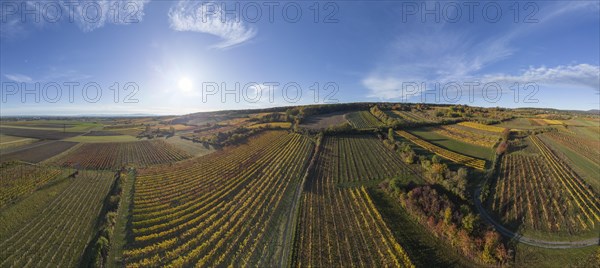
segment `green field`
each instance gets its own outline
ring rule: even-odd
[[[600,260],[600,254],[599,247],[590,247],[571,249],[547,249],[521,244],[516,244],[514,267],[545,267],[552,268],[575,267],[588,268],[597,267]]]
[[[600,166],[567,147],[561,144],[554,142],[546,142],[552,149],[557,151],[562,154],[569,165],[572,168],[585,180],[595,189],[600,190]],[[544,139],[545,141],[550,139]]]
[[[25,138],[0,134],[0,145],[6,144],[8,143],[17,142],[23,140],[28,140],[28,138]]]
[[[428,128],[418,128],[420,129],[410,130],[409,132],[436,145],[443,147],[449,150],[469,156],[482,159],[488,160],[492,160],[494,153],[492,149],[459,141],[452,139],[429,130]]]
[[[176,136],[165,139],[166,142],[177,147],[179,149],[184,151],[190,155],[195,156],[200,156],[205,155],[211,153],[215,151],[215,149],[209,145],[205,145],[201,143],[196,143],[189,140],[183,139],[179,136]]]
[[[32,143],[38,141],[37,139],[12,136],[0,134],[0,149],[15,147]]]
[[[508,128],[515,129],[531,129],[540,128],[540,126],[532,126],[528,119],[526,118],[517,118],[510,120],[494,125],[495,126]]]

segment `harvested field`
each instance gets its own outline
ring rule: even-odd
[[[25,128],[14,128],[1,126],[0,129],[0,134],[20,137],[41,139],[58,140],[62,139],[77,136],[83,133],[77,132],[67,132],[52,130],[31,129]]]
[[[37,163],[59,154],[63,152],[76,145],[77,143],[73,142],[59,141],[46,141],[44,142],[40,142],[18,148],[14,148],[16,149],[1,155],[1,162],[16,160],[24,161],[31,163]]]
[[[89,132],[82,135],[84,136],[119,136],[120,134],[113,131],[91,131]]]
[[[312,129],[322,129],[343,124],[348,122],[344,116],[347,112],[334,112],[336,113],[331,113],[313,116],[308,117],[304,121],[300,126],[305,128]]]

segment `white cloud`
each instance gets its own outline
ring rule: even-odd
[[[63,12],[68,11],[73,11],[75,20],[80,29],[85,32],[90,32],[106,25],[106,24],[125,25],[140,23],[145,15],[144,10],[145,5],[151,0],[130,0],[126,1],[114,0],[97,0],[93,1],[85,0],[80,0],[75,4],[71,1],[61,1],[61,5],[63,6]]]
[[[151,0],[130,0],[126,1],[114,0],[51,0],[47,1],[33,0],[34,1],[10,2],[3,6],[2,10],[2,14],[3,21],[0,26],[0,35],[4,38],[12,38],[25,36],[31,28],[43,28],[62,23],[74,23],[84,32],[90,32],[100,28],[108,24],[125,25],[137,23],[141,22],[144,16],[144,7]],[[25,5],[29,15],[23,16],[23,5]]]
[[[399,99],[397,98],[405,99],[411,95],[412,88],[409,88],[409,84],[415,83],[420,84],[419,80],[420,81],[424,81],[421,79],[400,78],[392,77],[387,77],[369,76],[362,81],[364,86],[371,90],[368,97],[374,97],[382,100]],[[404,91],[403,88],[403,83],[404,85]]]
[[[257,33],[256,29],[245,25],[241,19],[232,18],[223,15],[220,5],[215,3],[210,2],[190,1],[185,0],[179,2],[169,10],[169,16],[170,26],[173,30],[180,31],[189,31],[205,33],[219,37],[223,40],[213,47],[223,49],[228,48],[245,42],[253,38]]]
[[[523,83],[534,82],[539,85],[585,88],[599,90],[599,67],[587,64],[569,65],[561,65],[550,68],[546,67],[532,67],[517,74],[497,73],[486,73],[485,69],[518,53],[517,39],[528,33],[539,30],[540,27],[549,27],[551,22],[558,22],[561,17],[568,14],[574,15],[578,12],[597,12],[600,8],[599,3],[586,3],[571,5],[559,3],[547,6],[544,13],[537,18],[544,23],[519,24],[499,34],[481,38],[478,31],[470,32],[468,28],[455,28],[444,24],[438,25],[421,24],[406,30],[387,46],[375,67],[362,78],[362,84],[368,91],[365,96],[382,99],[407,98],[406,92],[402,92],[402,85],[408,83],[425,84],[428,91],[434,83],[467,82],[497,82],[505,85],[516,82]]]
[[[437,77],[440,79],[427,79],[415,77],[407,78],[402,78],[391,76],[380,76],[373,74],[362,80],[362,84],[369,89],[368,97],[373,97],[385,100],[404,98],[408,98],[412,96],[420,96],[423,82],[428,90],[434,89],[434,83],[438,83],[442,86],[452,82],[454,82],[466,89],[465,83],[477,83],[481,84],[492,83],[497,83],[504,90],[508,90],[514,83],[518,83],[522,88],[525,84],[534,83],[539,86],[547,86],[551,88],[590,89],[600,92],[600,66],[596,66],[588,64],[579,64],[577,65],[561,65],[549,68],[544,66],[538,67],[532,67],[517,74],[513,75],[500,73],[483,75],[481,76],[473,75],[458,77]],[[419,90],[416,95],[411,85],[419,85]],[[475,90],[481,89],[481,86]]]
[[[30,77],[25,75],[19,74],[6,74],[4,75],[7,79],[20,83],[29,83],[33,82],[33,79]]]
[[[551,68],[543,66],[537,68],[531,67],[519,75],[507,75],[503,74],[487,75],[482,78],[483,81],[496,82],[509,84],[510,83],[520,83],[518,84],[532,83],[548,85],[563,86],[578,87],[599,90],[600,88],[600,66],[596,66],[587,64],[580,64],[576,65],[561,65]]]
[[[4,74],[4,77],[9,80],[20,83],[44,83],[55,82],[59,83],[68,82],[80,82],[89,81],[92,77],[91,75],[85,74],[73,69],[67,69],[60,67],[49,66],[51,67],[47,67],[45,71],[34,76],[16,73],[8,73]]]

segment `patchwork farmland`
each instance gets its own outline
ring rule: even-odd
[[[600,218],[597,171],[600,161],[596,147],[600,144],[595,117],[535,115],[517,111],[416,104],[352,104],[288,107],[275,111],[227,111],[164,117],[114,118],[68,120],[44,119],[11,122],[2,128],[14,131],[1,136],[3,142],[17,141],[14,146],[0,147],[0,247],[0,266],[5,267],[238,267],[461,267],[522,266],[524,254],[539,254],[559,264],[576,257],[587,265],[596,252]],[[457,119],[456,114],[471,109],[477,111]]]

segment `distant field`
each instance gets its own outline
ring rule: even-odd
[[[565,124],[573,126],[583,126],[596,127],[600,127],[600,121],[598,120],[593,120],[585,118],[576,118],[572,119],[564,121]]]
[[[462,122],[458,123],[458,125],[470,128],[476,130],[484,131],[494,133],[502,133],[505,129],[505,127],[500,127],[496,125],[488,125],[472,122],[467,122]]]
[[[18,141],[22,140],[27,139],[27,138],[12,136],[4,135],[0,134],[0,144],[3,144]]]
[[[5,149],[7,148],[16,147],[32,143],[38,141],[37,139],[12,136],[11,136],[0,134],[0,149]]]
[[[189,140],[183,139],[179,136],[174,136],[163,140],[166,142],[174,146],[192,156],[200,156],[205,155],[211,153],[215,151],[211,146],[200,143],[196,143]]]
[[[121,134],[117,133],[113,132],[115,131],[91,131],[82,135],[83,136],[117,136]]]
[[[392,112],[395,117],[398,118],[411,122],[434,122],[422,114],[417,112],[405,111],[393,110]]]
[[[490,148],[492,147],[499,141],[500,137],[497,132],[492,132],[484,131],[467,127],[460,125],[456,124],[454,125],[445,125],[431,128],[432,131],[443,136],[445,136],[451,139],[479,146]]]
[[[319,115],[311,116],[305,119],[303,123],[299,126],[311,129],[324,129],[330,127],[337,126],[348,122],[344,116],[347,112],[337,112],[333,113]]]
[[[63,166],[78,166],[82,168],[99,169],[110,169],[119,168],[125,165],[132,165],[143,166],[173,162],[185,159],[191,157],[188,154],[167,143],[163,140],[144,141],[128,142],[87,143],[83,144],[66,155],[59,157],[61,158],[52,161]]]
[[[1,154],[2,162],[6,161],[17,160],[33,163],[37,163],[45,160],[61,153],[78,144],[74,142],[58,141],[48,141],[44,142],[39,142],[23,146],[18,148],[14,151]]]
[[[538,126],[532,125],[529,119],[527,118],[516,118],[506,121],[505,121],[499,124],[493,125],[495,126],[507,128],[516,129],[532,129],[540,127]]]
[[[76,136],[82,134],[78,132],[66,132],[55,130],[50,130],[30,128],[24,128],[10,127],[0,126],[0,134],[12,136],[23,137],[27,138],[44,139],[57,140]]]
[[[105,135],[101,136],[81,135],[83,136],[79,136],[65,139],[63,140],[66,141],[84,143],[96,143],[119,142],[129,142],[138,141],[140,140],[135,137],[127,135],[109,135],[111,136]]]
[[[368,111],[361,111],[357,112],[352,112],[345,115],[345,118],[349,121],[352,126],[358,129],[369,129],[384,126],[384,124],[375,117]]]
[[[86,172],[73,179],[69,179],[69,185],[61,191],[55,194],[53,198],[45,199],[46,204],[44,208],[40,210],[25,222],[0,238],[0,262],[0,266],[4,267],[8,266],[21,267],[29,266],[36,267],[46,266],[59,267],[77,267],[88,242],[92,237],[96,221],[104,200],[114,179],[112,172],[106,173]],[[18,209],[21,203],[17,203],[12,211],[17,213],[25,208]],[[2,211],[0,218],[11,216]],[[21,204],[28,204],[28,200]]]
[[[571,127],[570,129],[577,134],[584,138],[596,141],[600,141],[600,127]]]
[[[113,134],[115,135],[123,135],[136,136],[145,130],[143,129],[145,128],[115,128],[117,129],[112,129],[106,130],[106,129],[103,131],[115,133]]]
[[[291,127],[291,123],[289,122],[270,122],[268,123],[261,123],[249,126],[248,128],[251,129],[263,127],[279,128],[288,129]]]
[[[87,122],[74,121],[52,120],[37,120],[35,121],[2,122],[2,126],[17,128],[28,129],[47,130],[72,132],[84,132],[96,128],[103,126],[97,123]]]

